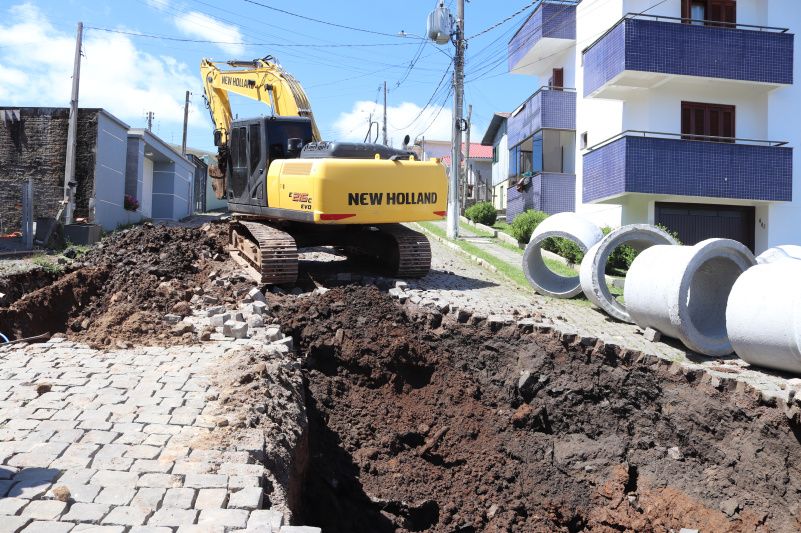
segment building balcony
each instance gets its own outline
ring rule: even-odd
[[[735,24],[695,21],[685,23],[679,18],[629,14],[583,51],[584,79],[584,96],[611,99],[626,99],[633,90],[653,88],[673,80],[705,78],[762,86],[768,90],[793,83],[793,55],[794,37],[787,29]]]
[[[566,50],[575,45],[576,39],[576,6],[580,0],[543,0],[518,30],[508,44],[508,62],[510,72],[531,75],[538,75],[546,71],[548,67],[541,64],[543,60]]]
[[[701,140],[686,139],[683,135],[636,131],[626,131],[589,149],[583,156],[583,202],[588,203],[614,203],[620,196],[633,193],[672,196],[700,197],[760,201],[792,201],[792,149],[781,142],[706,137]]]
[[[509,146],[515,146],[534,134],[538,130],[545,128],[553,129],[576,130],[576,94],[575,89],[546,87],[541,88],[525,101],[507,120],[507,130]]]
[[[541,211],[550,214],[554,214],[562,212],[571,212],[575,210],[575,184],[576,176],[572,174],[545,172],[540,172],[520,179],[523,184],[519,189],[514,186],[510,186],[507,191],[507,205],[506,214],[508,223],[512,222],[516,216],[530,209]]]

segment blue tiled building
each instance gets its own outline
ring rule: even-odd
[[[801,24],[801,3],[796,0],[618,0],[542,0],[508,43],[509,72],[537,77],[543,89],[536,92],[508,118],[509,168],[508,214],[528,208],[550,211],[575,210],[602,224],[614,226],[626,223],[663,223],[677,232],[689,244],[710,237],[734,237],[757,251],[779,244],[801,244],[801,185],[793,170],[799,156],[796,146],[800,137],[801,97],[794,76],[799,67],[794,32]],[[525,187],[513,186],[526,176]]]

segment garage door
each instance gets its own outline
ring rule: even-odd
[[[679,237],[684,244],[692,245],[709,238],[727,238],[736,240],[744,244],[753,251],[754,247],[754,224],[755,208],[747,206],[732,206],[696,204],[662,203],[657,202],[655,206],[655,216],[657,224],[661,224],[678,233]]]

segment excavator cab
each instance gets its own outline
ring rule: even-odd
[[[252,119],[233,122],[230,130],[228,149],[229,153],[227,179],[225,195],[232,210],[255,213],[268,206],[266,179],[270,164],[277,159],[291,159],[300,157],[301,147],[312,141],[312,129],[310,119],[302,117],[261,117]]]

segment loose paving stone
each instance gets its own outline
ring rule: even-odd
[[[178,487],[182,485],[181,477],[177,475],[156,473],[150,473],[146,474],[142,474],[135,486],[144,487],[169,488]]]
[[[33,500],[22,511],[21,516],[39,520],[56,520],[65,510],[68,505],[64,502],[53,500]]]
[[[14,515],[18,514],[21,509],[31,501],[29,500],[18,498],[0,498],[0,515]]]
[[[7,496],[12,497],[16,497],[28,499],[34,499],[46,493],[50,489],[51,485],[50,483],[34,480],[25,480],[14,484],[8,491]]]
[[[223,488],[227,487],[228,481],[228,476],[215,474],[189,474],[185,476],[184,482],[184,486],[190,488],[196,488],[200,489],[207,488]]]
[[[172,533],[172,529],[168,527],[156,526],[133,526],[129,531],[129,533]]]
[[[196,491],[188,488],[173,488],[167,489],[163,501],[163,506],[182,509],[190,509],[193,507]]]
[[[63,516],[63,520],[77,522],[87,522],[91,523],[98,522],[108,513],[111,507],[110,506],[97,503],[74,503],[70,508],[68,513]]]
[[[122,526],[94,525],[95,524],[77,524],[72,531],[73,533],[79,531],[83,533],[123,533],[126,527]]]
[[[166,489],[162,488],[139,488],[130,505],[141,509],[152,510],[156,510],[164,497]]]
[[[2,518],[2,523],[4,528],[3,531],[7,531],[9,533],[15,533],[23,529],[23,527],[31,521],[29,518],[25,518],[20,516],[7,516]]]

